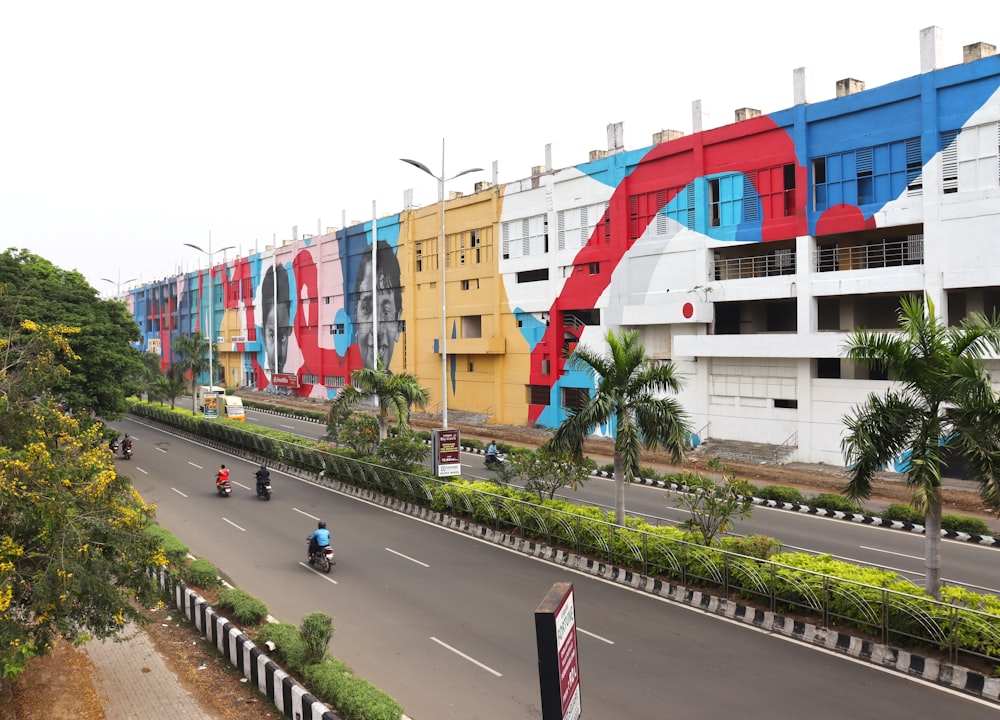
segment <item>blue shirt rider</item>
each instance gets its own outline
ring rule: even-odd
[[[306,539],[309,541],[309,558],[311,562],[313,556],[319,549],[328,547],[330,543],[330,533],[326,528],[326,521],[319,521],[317,529]]]

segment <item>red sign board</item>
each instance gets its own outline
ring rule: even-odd
[[[432,433],[432,439],[434,470],[436,477],[457,476],[461,474],[461,455],[460,432],[455,429],[434,429]]]
[[[578,720],[581,715],[581,704],[573,584],[563,582],[554,584],[536,610],[535,619],[543,720]]]
[[[298,388],[299,386],[298,374],[275,373],[271,373],[271,384],[282,387]]]

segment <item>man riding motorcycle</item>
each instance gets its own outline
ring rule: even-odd
[[[263,493],[266,486],[270,481],[270,477],[269,470],[267,469],[265,464],[261,464],[260,468],[256,472],[256,489],[258,496]]]
[[[324,550],[330,545],[330,533],[326,528],[326,521],[319,521],[317,528],[312,534],[307,537],[309,544],[309,563],[312,564],[314,556],[318,553]]]

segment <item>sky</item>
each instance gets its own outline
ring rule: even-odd
[[[485,168],[447,183],[446,190],[471,193],[477,180],[508,182],[530,176],[551,144],[554,169],[586,162],[591,150],[607,148],[607,124],[623,121],[626,149],[646,148],[663,128],[692,132],[692,103],[698,99],[710,113],[707,128],[730,124],[736,108],[749,107],[770,113],[793,105],[793,70],[805,66],[811,75],[810,103],[833,98],[837,79],[857,78],[871,88],[920,73],[920,29],[937,25],[943,32],[944,65],[960,64],[963,46],[981,41],[1000,46],[1000,16],[981,0],[839,1],[825,17],[815,4],[777,0],[768,2],[656,3],[649,0],[509,0],[499,3],[324,0],[276,2],[215,0],[148,2],[97,0],[6,0],[0,4],[0,250],[23,247],[63,268],[79,270],[102,297],[204,265],[208,257],[184,243],[212,250],[217,262],[299,236],[372,219],[403,210],[406,189],[420,206],[437,202],[438,181],[399,160],[410,157],[449,177],[469,167]]]

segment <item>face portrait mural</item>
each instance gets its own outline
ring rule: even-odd
[[[289,285],[287,271],[283,266],[277,265],[277,287],[275,293],[275,271],[273,267],[268,269],[261,286],[262,327],[267,367],[271,372],[282,373],[287,359],[288,341],[291,330],[289,311]],[[277,301],[275,305],[275,294]]]
[[[389,371],[394,348],[400,336],[400,318],[402,310],[402,301],[400,283],[400,269],[395,253],[385,241],[379,241],[376,250],[377,281],[374,296],[372,290],[373,283],[370,251],[363,256],[358,271],[355,289],[355,326],[358,343],[364,367],[375,368],[375,342],[373,325],[377,326],[377,346],[383,369]],[[377,323],[373,323],[373,317],[377,318]]]

